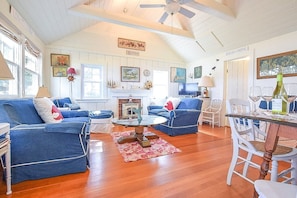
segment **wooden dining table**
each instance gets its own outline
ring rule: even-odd
[[[248,113],[250,114],[226,114],[227,117],[234,117],[243,118],[262,121],[270,123],[267,131],[267,135],[265,141],[265,152],[263,158],[263,163],[262,161],[260,172],[259,179],[265,179],[265,175],[266,176],[269,169],[270,163],[272,159],[272,155],[275,150],[278,143],[278,141],[279,137],[283,137],[297,140],[297,114],[279,115],[274,115],[269,112],[265,111],[267,112],[263,112],[256,114]],[[256,191],[254,191],[254,198],[255,198],[259,197]]]

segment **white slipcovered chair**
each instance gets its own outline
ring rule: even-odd
[[[223,101],[220,99],[212,99],[209,106],[202,111],[202,120],[203,122],[207,122],[212,125],[212,129],[216,123],[220,128],[221,124],[220,126],[221,115],[220,117],[222,105]]]
[[[255,189],[259,196],[259,198],[297,198],[297,186],[295,185],[288,184],[266,180],[256,180],[254,184]]]
[[[257,141],[255,137],[257,137],[258,133],[265,137],[266,134],[258,129],[254,124],[252,120],[248,119],[244,119],[235,117],[229,117],[229,124],[230,124],[233,142],[233,154],[228,173],[227,178],[227,184],[231,186],[231,182],[233,174],[236,174],[248,181],[252,183],[255,182],[248,177],[247,173],[249,167],[260,169],[260,165],[252,161],[252,156],[255,155],[261,157],[263,157],[265,150],[263,141]],[[272,165],[269,171],[271,175],[271,181],[280,181],[277,179],[282,178],[282,182],[297,184],[297,149],[278,145],[272,157]],[[250,104],[248,100],[235,99],[231,99],[227,101],[227,114],[244,114],[250,112]],[[278,161],[285,161],[291,163],[291,165],[289,169],[278,171]],[[238,171],[241,169],[236,169],[236,167],[242,165],[242,171]],[[240,152],[240,149],[244,151],[248,154],[244,155]]]

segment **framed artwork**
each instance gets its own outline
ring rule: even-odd
[[[67,68],[69,67],[63,66],[54,66],[53,69],[53,77],[67,77]]]
[[[140,69],[141,68],[137,67],[121,66],[121,81],[124,82],[140,82]]]
[[[118,38],[118,47],[120,48],[131,49],[136,50],[145,51],[146,44],[144,44],[146,43],[142,41],[130,40],[131,39]]]
[[[283,72],[283,76],[297,76],[297,50],[293,51],[291,51],[273,55],[262,57],[257,58],[257,79],[274,78],[276,78],[276,76],[278,72],[278,69],[281,65]]]
[[[185,68],[181,68],[171,67],[170,70],[170,81],[172,82],[185,83],[186,81],[186,70]]]
[[[195,67],[194,70],[194,79],[201,78],[202,74],[202,66],[197,66],[199,67]]]
[[[51,66],[65,66],[69,67],[70,65],[70,55],[62,54],[51,54]]]

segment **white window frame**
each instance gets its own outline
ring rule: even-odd
[[[104,87],[103,70],[103,66],[99,65],[89,64],[82,64],[81,67],[82,74],[81,93],[81,99],[102,99],[104,96]],[[98,84],[99,94],[92,97],[86,95],[85,84],[86,83],[93,83]],[[85,70],[86,68],[97,69],[99,70],[99,75],[92,78],[91,79],[86,77]]]

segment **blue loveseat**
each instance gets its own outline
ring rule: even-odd
[[[89,127],[90,119],[88,111],[70,111],[62,112],[64,118],[61,123],[44,123],[34,107],[33,99],[14,99],[8,100],[2,99],[0,102],[0,123],[5,122],[10,123],[11,129],[10,133],[11,141],[11,147],[12,183],[15,184],[27,180],[32,180],[62,175],[66,174],[82,172],[86,171],[88,165],[89,141]]]
[[[149,116],[150,115],[156,115],[161,116],[167,118],[167,122],[163,124],[161,124],[154,126],[154,128],[163,132],[171,136],[174,136],[186,134],[193,134],[197,132],[198,132],[198,119],[200,115],[203,101],[197,98],[183,98],[175,110],[173,110],[169,111],[163,108],[163,106],[153,105],[149,105],[147,108]]]

